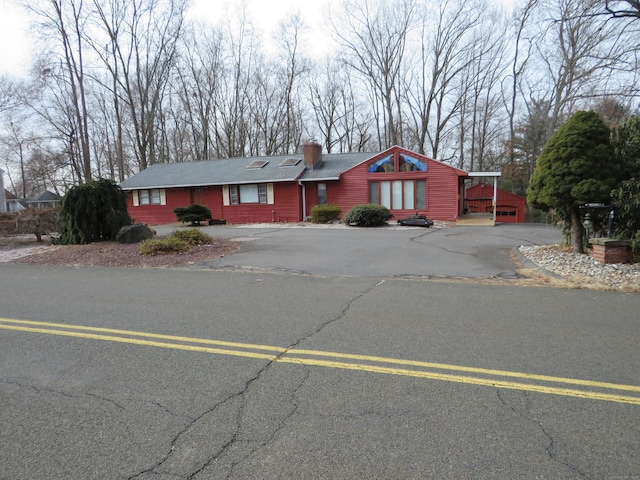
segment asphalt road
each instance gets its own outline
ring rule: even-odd
[[[437,281],[419,278],[433,262],[421,262],[410,275],[377,275],[380,263],[344,273],[334,260],[319,258],[297,268],[267,248],[282,239],[311,240],[314,234],[262,231],[239,236],[259,235],[248,250],[224,260],[237,267],[176,270],[44,267],[0,264],[0,479],[154,479],[283,478],[618,479],[640,479],[640,357],[637,352],[640,294],[603,292]],[[412,248],[415,236],[425,234],[449,251],[468,251],[474,262],[487,257],[487,268],[467,276],[514,270],[506,263],[513,240],[495,239],[497,227],[477,242],[472,230],[444,238],[444,232],[400,231],[388,249]],[[360,243],[363,258],[384,240],[345,235],[333,245],[333,251]],[[323,232],[312,251],[325,252],[328,232]],[[248,262],[260,253],[266,258],[260,266]]]

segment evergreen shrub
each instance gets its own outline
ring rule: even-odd
[[[132,222],[127,211],[126,194],[114,181],[107,179],[99,179],[73,187],[66,193],[61,202],[59,214],[60,230],[60,236],[53,242],[64,245],[73,244],[86,244],[102,240],[114,240],[121,227],[132,224]]]
[[[193,204],[186,207],[178,207],[173,210],[174,214],[176,214],[177,219],[183,223],[188,222],[192,225],[200,225],[200,222],[211,219],[212,217],[211,211],[205,206],[197,204]]]
[[[342,210],[340,206],[332,204],[325,204],[321,205],[315,205],[311,210],[311,223],[323,223],[325,224],[337,220]]]
[[[211,244],[213,240],[211,236],[194,228],[184,230],[176,230],[172,232],[168,235],[168,238],[177,239],[183,241],[192,246],[207,244]]]
[[[191,245],[185,241],[174,237],[168,237],[164,239],[152,239],[143,241],[139,247],[139,252],[144,255],[154,256],[159,254],[182,253],[187,252],[191,247]]]
[[[361,204],[353,207],[347,212],[343,218],[343,222],[348,225],[366,227],[375,227],[385,225],[392,216],[388,208],[381,205],[373,204]]]

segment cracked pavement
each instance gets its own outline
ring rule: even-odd
[[[634,479],[640,471],[640,405],[598,398],[600,392],[617,393],[602,386],[575,386],[571,378],[640,387],[637,339],[640,295],[608,292],[434,281],[411,277],[323,274],[310,265],[277,272],[255,264],[255,269],[176,270],[0,266],[0,447],[0,478],[167,479],[331,479],[335,478]],[[559,393],[509,388],[508,380],[534,386],[555,386]],[[473,383],[481,369],[496,369],[495,385]],[[531,379],[527,375],[555,375],[560,383]],[[583,398],[561,394],[578,387],[590,395]],[[639,391],[623,391],[624,398],[640,397]],[[432,377],[412,375],[427,369]],[[447,248],[462,251],[452,240]]]

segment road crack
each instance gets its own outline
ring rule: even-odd
[[[39,394],[49,394],[60,395],[74,400],[83,397],[89,397],[102,402],[110,404],[121,410],[126,410],[126,407],[114,400],[103,396],[92,393],[80,391],[81,392],[68,392],[47,387],[37,386],[30,384],[13,381],[4,380],[0,379],[0,383],[17,387],[33,390]]]
[[[547,444],[545,450],[549,458],[554,462],[568,469],[573,473],[581,478],[588,480],[590,477],[576,466],[567,461],[561,459],[556,449],[556,443],[554,438],[550,431],[530,414],[531,402],[531,398],[528,392],[520,392],[520,396],[525,399],[525,405],[520,409],[510,403],[505,396],[504,390],[499,388],[496,390],[498,398],[504,407],[505,407],[518,417],[537,428],[547,440]]]
[[[230,478],[234,473],[239,465],[258,451],[268,446],[278,435],[286,425],[289,419],[296,414],[298,407],[296,399],[297,393],[309,377],[310,373],[308,367],[299,365],[305,370],[301,380],[293,387],[289,396],[290,407],[284,415],[278,420],[265,440],[260,441],[240,439],[243,428],[243,419],[247,414],[247,393],[251,390],[252,386],[266,374],[272,366],[303,342],[318,334],[330,325],[343,319],[348,313],[354,304],[376,288],[385,283],[386,279],[381,279],[355,296],[350,298],[342,310],[334,317],[323,322],[313,329],[293,342],[274,358],[268,361],[251,376],[239,389],[194,418],[182,429],[175,434],[166,453],[151,467],[128,477],[134,479],[149,474],[161,473],[174,475],[180,478],[191,479],[195,478],[231,452],[232,448],[238,444],[253,445],[247,452],[242,452],[241,458],[235,459],[227,466],[226,478]],[[227,405],[231,405],[235,401],[240,402],[235,408],[233,428],[224,442],[204,460],[187,474],[167,471],[166,467],[179,448],[182,441],[186,439],[192,430],[208,416]],[[161,472],[164,466],[165,470]]]

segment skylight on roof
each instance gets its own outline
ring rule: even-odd
[[[289,158],[282,161],[279,165],[279,167],[291,167],[296,165],[302,160],[299,158]]]
[[[264,167],[264,166],[268,164],[268,161],[262,160],[256,160],[252,162],[245,168],[248,169],[260,169]]]

